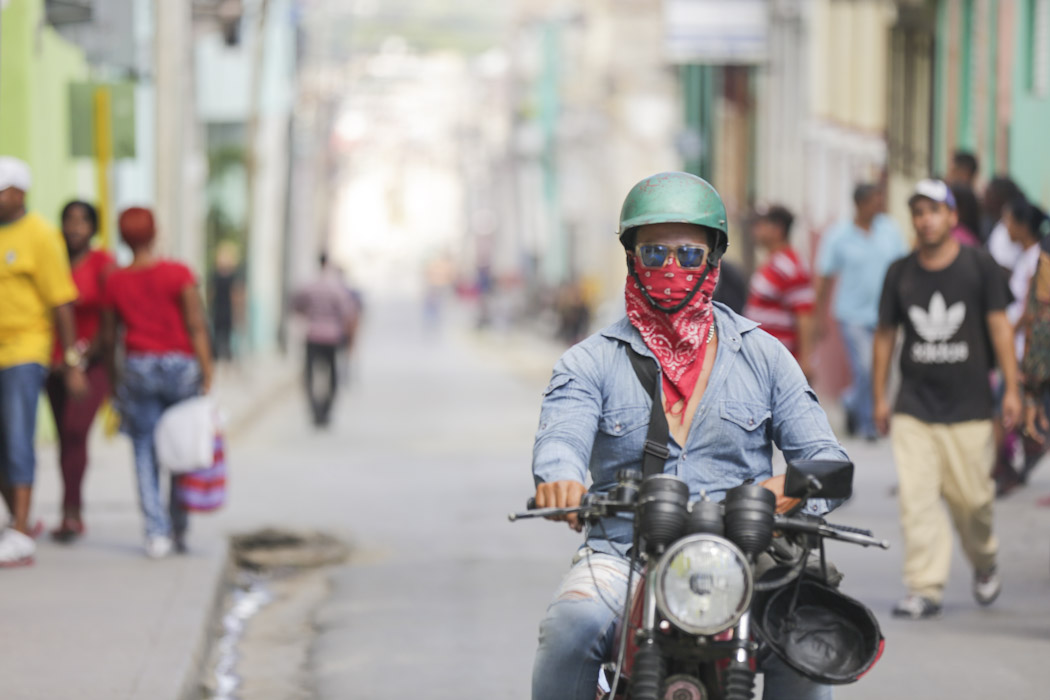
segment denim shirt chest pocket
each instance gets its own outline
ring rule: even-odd
[[[749,448],[753,447],[758,448],[768,443],[769,438],[767,433],[772,415],[769,406],[760,403],[748,402],[736,400],[723,400],[720,405],[720,413],[723,428],[722,432],[725,437],[738,442],[741,447]]]
[[[611,485],[615,483],[615,474],[618,469],[630,466],[638,467],[642,454],[650,416],[650,408],[644,405],[637,405],[625,406],[609,406],[604,409],[600,417],[592,457],[592,472],[596,485],[601,486],[601,481]]]

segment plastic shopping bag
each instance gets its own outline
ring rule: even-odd
[[[163,413],[156,427],[154,435],[157,459],[161,467],[174,474],[186,473],[209,468],[214,465],[214,448],[216,437],[220,430],[219,415],[213,400],[208,396],[198,396],[180,402],[172,406]]]
[[[222,434],[217,434],[214,439],[213,462],[211,467],[179,475],[176,479],[177,496],[185,509],[191,512],[212,512],[223,506],[226,498],[226,488],[227,472],[225,459],[224,440]]]

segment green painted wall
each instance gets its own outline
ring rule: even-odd
[[[1046,143],[1047,128],[1050,123],[1050,94],[1038,95],[1032,91],[1030,66],[1033,54],[1039,55],[1031,50],[1032,33],[1030,23],[1034,0],[1021,0],[1017,5],[1017,21],[1016,25],[1012,96],[1012,117],[1009,133],[1009,152],[1010,174],[1022,188],[1028,197],[1039,202],[1045,207],[1050,206],[1050,163]]]
[[[32,169],[34,181],[29,197],[29,207],[54,222],[64,202],[78,194],[76,162],[70,155],[69,83],[87,78],[88,68],[82,51],[62,38],[50,27],[43,23],[44,0],[10,0],[0,16],[0,154],[13,155],[27,161]]]

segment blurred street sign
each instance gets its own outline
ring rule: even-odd
[[[751,64],[763,62],[767,57],[767,49],[769,5],[768,0],[664,0],[665,51],[671,63],[688,64]]]
[[[117,159],[135,157],[135,113],[134,86],[130,83],[109,84],[105,83],[76,83],[71,85],[70,98],[71,120],[71,155],[75,157],[97,157],[96,146],[97,134],[95,124],[95,117],[97,109],[97,91],[101,90],[107,92],[109,111],[112,153],[111,157]]]

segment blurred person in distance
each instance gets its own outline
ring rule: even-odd
[[[294,312],[304,318],[307,324],[304,380],[314,425],[318,427],[327,426],[338,389],[337,353],[345,338],[354,334],[357,317],[354,304],[340,275],[330,263],[326,252],[319,255],[319,274],[315,279],[297,290],[293,297],[292,303]],[[325,374],[322,386],[318,387],[318,370]]]
[[[1003,221],[1011,240],[1023,249],[1011,273],[1009,287],[1014,299],[1007,308],[1006,315],[1013,328],[1016,357],[1021,364],[1026,355],[1026,341],[1036,319],[1045,318],[1046,314],[1031,302],[1032,285],[1040,262],[1042,250],[1040,246],[1044,233],[1050,226],[1046,212],[1019,195],[1008,202],[1003,209]],[[1026,481],[1027,474],[1044,452],[1040,442],[1033,440],[1025,440],[1026,433],[1033,432],[1026,426],[1017,426],[1021,428],[1005,435],[1000,448],[995,472],[999,494],[1005,493]],[[1038,374],[1038,366],[1030,366],[1028,372]],[[1021,379],[1028,383],[1029,378],[1025,376]]]
[[[557,338],[568,346],[576,344],[588,334],[591,318],[590,308],[587,302],[583,286],[579,281],[572,280],[562,284],[558,290],[555,302],[558,319]]]
[[[1009,277],[1022,252],[1020,245],[1012,241],[1002,219],[1002,212],[1007,203],[1023,195],[1021,189],[1007,176],[1000,175],[993,178],[985,189],[982,201],[982,225],[988,233],[984,237],[986,249]]]
[[[892,263],[907,253],[899,227],[884,212],[885,196],[881,186],[864,182],[855,188],[853,198],[856,209],[854,218],[841,221],[828,230],[821,242],[817,258],[817,337],[824,336],[823,326],[828,307],[831,285],[836,284],[831,314],[838,325],[847,350],[852,382],[842,398],[847,418],[847,433],[859,435],[870,441],[876,440],[878,435],[872,415],[872,343],[877,322],[879,297],[886,271]]]
[[[809,269],[790,244],[790,236],[795,216],[785,207],[777,204],[757,209],[752,229],[755,243],[768,254],[767,261],[752,275],[749,298],[742,315],[760,323],[762,328],[782,342],[793,354],[808,379],[812,380],[813,374],[810,362],[814,338],[813,314],[816,298]]]
[[[899,484],[898,496],[905,543],[904,581],[909,593],[893,608],[893,616],[917,620],[938,617],[951,563],[952,544],[951,527],[940,501],[945,500],[973,572],[972,594],[980,605],[992,604],[1002,586],[997,571],[998,542],[992,530],[994,489],[991,473],[995,452],[993,424],[994,398],[986,376],[997,361],[1008,381],[1003,403],[1003,424],[1010,430],[1020,419],[1021,405],[1010,323],[1005,316],[1008,296],[994,261],[982,250],[961,245],[950,233],[956,222],[955,203],[947,184],[939,180],[922,180],[908,201],[917,238],[916,250],[889,266],[882,289],[874,347],[873,386],[875,397],[875,419],[881,433],[890,433]],[[885,392],[899,327],[904,329],[899,394],[892,410]]]
[[[1035,442],[1046,447],[1050,434],[1050,219],[1044,218],[1038,230],[1041,236],[1039,262],[1029,287],[1026,315],[1028,316],[1027,335],[1022,363],[1022,377],[1025,384],[1025,434]],[[1031,463],[1025,466],[1029,471],[1036,463]]]
[[[178,402],[211,391],[212,357],[204,308],[193,272],[184,264],[155,255],[156,228],[151,210],[134,206],[121,213],[118,224],[121,237],[135,255],[129,266],[112,271],[106,283],[107,308],[103,314],[103,340],[111,382],[115,389],[122,421],[121,429],[132,441],[140,505],[144,518],[146,556],[156,559],[166,557],[173,549],[185,552],[188,515],[178,496],[174,475],[171,479],[168,508],[161,503],[161,473],[154,450],[154,431],[163,411]],[[123,328],[123,367],[117,368],[118,326]]]
[[[959,185],[975,191],[977,186],[977,177],[979,170],[979,160],[972,152],[960,149],[953,152],[952,161],[946,179],[947,185],[952,186]]]
[[[968,186],[960,184],[948,184],[956,203],[957,223],[952,232],[952,236],[962,244],[974,247],[981,247],[981,242],[977,234],[980,229],[980,210],[976,195]]]
[[[92,241],[98,231],[98,215],[95,207],[85,201],[70,201],[62,210],[61,225],[78,298],[74,305],[75,347],[82,357],[88,392],[79,401],[71,397],[65,382],[61,344],[56,341],[52,357],[51,372],[47,380],[46,387],[58,434],[60,467],[63,485],[62,516],[59,526],[50,533],[58,542],[71,542],[84,533],[82,514],[82,483],[88,463],[88,435],[96,414],[110,390],[100,332],[106,280],[116,266],[113,256],[104,250],[92,248]]]
[[[724,304],[738,314],[742,314],[747,302],[748,294],[748,283],[743,273],[737,265],[727,260],[721,260],[720,265],[720,272],[719,279],[714,292],[713,300]]]
[[[76,348],[73,303],[77,297],[64,244],[58,231],[40,216],[26,210],[25,197],[31,186],[31,172],[26,162],[4,155],[0,159],[0,492],[12,518],[0,535],[0,568],[33,564],[36,530],[30,530],[30,511],[36,464],[34,443],[39,395],[45,383],[55,335],[61,348],[63,381],[70,396],[77,400],[87,394],[87,381],[82,370],[83,358]]]
[[[244,286],[237,245],[232,241],[226,240],[220,242],[216,248],[214,270],[209,287],[209,306],[212,330],[214,359],[218,362],[230,362],[234,359],[233,344],[234,333],[241,326],[244,306]]]

